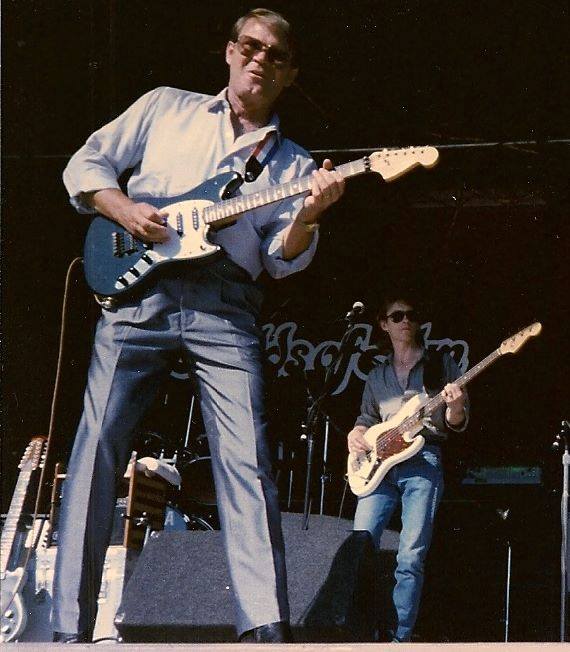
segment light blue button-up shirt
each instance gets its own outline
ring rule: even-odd
[[[127,169],[133,169],[128,185],[128,195],[135,200],[139,197],[173,197],[187,192],[206,180],[223,172],[236,171],[243,175],[246,163],[254,148],[269,131],[277,133],[279,145],[256,181],[242,184],[241,193],[248,194],[310,174],[317,166],[304,149],[279,134],[279,121],[276,114],[265,127],[235,138],[225,89],[215,97],[167,87],[161,87],[146,93],[114,120],[93,133],[84,145],[71,158],[62,176],[73,206],[81,213],[95,212],[82,198],[82,194],[108,188],[119,188],[117,177]],[[292,260],[282,259],[283,232],[302,208],[305,194],[246,212],[234,225],[210,235],[211,241],[222,246],[232,260],[249,272],[254,279],[265,269],[276,279],[305,268],[314,256],[318,238],[315,233],[308,249]]]

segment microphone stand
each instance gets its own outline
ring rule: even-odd
[[[570,446],[570,421],[562,421],[561,425],[561,429],[552,445],[554,451],[562,450],[563,480],[561,503],[561,590],[560,617],[560,641],[564,643],[566,635],[566,612],[568,585],[568,520],[569,516],[568,507],[569,498],[570,456],[569,446]]]
[[[312,403],[308,409],[306,424],[302,426],[303,433],[301,438],[307,440],[307,454],[305,487],[304,504],[304,515],[302,529],[307,531],[311,501],[311,483],[312,467],[314,451],[314,434],[315,426],[322,411],[321,403],[331,395],[335,378],[335,373],[341,361],[354,326],[354,321],[358,313],[353,309],[346,315],[347,327],[341,339],[338,350],[328,366],[325,375],[322,392]]]

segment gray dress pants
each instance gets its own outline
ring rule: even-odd
[[[170,265],[147,290],[111,311],[104,310],[97,327],[82,416],[69,463],[60,518],[58,548],[53,590],[53,630],[61,632],[92,632],[105,554],[111,535],[117,487],[130,457],[134,429],[175,361],[182,355],[196,384],[210,448],[221,526],[236,603],[236,634],[263,624],[289,619],[283,539],[276,487],[271,474],[263,399],[260,340],[255,321],[261,302],[261,293],[245,271],[224,257],[202,266]]]

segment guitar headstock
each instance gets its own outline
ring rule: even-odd
[[[438,150],[432,146],[426,146],[422,147],[411,147],[400,149],[385,149],[373,153],[368,157],[370,162],[370,170],[379,173],[385,181],[389,182],[395,180],[414,168],[420,165],[427,168],[431,168],[437,163],[439,156]]]
[[[38,436],[32,438],[25,451],[21,460],[18,468],[21,469],[27,468],[29,470],[34,470],[43,463],[44,459],[45,449],[47,442],[46,437]]]
[[[503,341],[498,349],[501,355],[508,353],[515,353],[525,344],[528,339],[539,335],[542,329],[542,326],[540,322],[536,322],[525,328]]]

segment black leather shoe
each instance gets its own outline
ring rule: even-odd
[[[53,642],[68,644],[75,643],[84,643],[88,642],[88,638],[86,634],[82,632],[77,633],[53,632]]]
[[[260,626],[245,632],[239,637],[239,642],[265,643],[289,643],[293,642],[292,634],[289,622],[285,621],[280,621]]]

